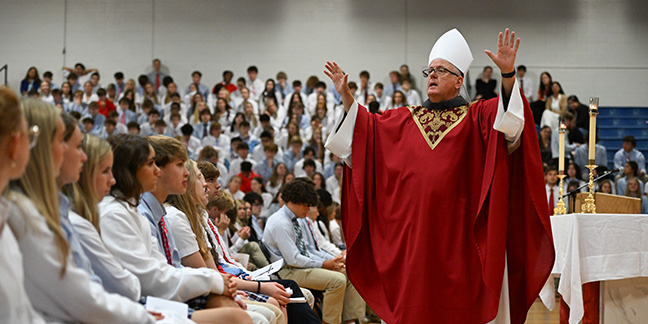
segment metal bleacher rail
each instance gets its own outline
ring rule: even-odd
[[[8,85],[8,64],[6,64],[0,68],[0,72],[4,72],[4,85]]]
[[[637,142],[637,149],[646,155],[648,152],[648,107],[600,107],[597,119],[597,123],[599,143],[606,147],[608,160],[608,167],[613,169],[614,161],[614,155],[618,150],[622,148],[622,138],[628,135],[634,136]]]

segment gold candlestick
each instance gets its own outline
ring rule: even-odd
[[[565,215],[567,211],[566,210],[565,204],[563,198],[564,189],[563,188],[563,179],[567,176],[563,174],[562,173],[565,171],[561,171],[561,174],[559,175],[558,176],[560,180],[559,183],[559,199],[554,209],[554,215]]]
[[[593,172],[597,165],[594,165],[594,159],[590,159],[589,164],[585,166],[590,170],[589,175],[589,181],[588,185],[589,189],[589,195],[581,206],[581,213],[590,213],[595,214],[596,210],[595,201],[593,193],[594,193],[594,189]]]

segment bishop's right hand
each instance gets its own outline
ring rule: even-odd
[[[325,65],[326,70],[323,71],[332,81],[338,93],[342,95],[346,93],[350,93],[350,90],[348,86],[348,74],[345,74],[339,65],[335,62],[327,61]]]

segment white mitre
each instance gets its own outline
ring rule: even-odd
[[[462,34],[455,28],[445,33],[437,40],[432,49],[429,56],[428,67],[433,60],[439,58],[448,61],[456,67],[465,75],[474,59],[471,53],[471,50]]]

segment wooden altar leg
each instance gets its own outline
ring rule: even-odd
[[[582,320],[582,324],[599,324],[600,312],[599,313],[600,295],[600,282],[587,283],[583,285],[583,297],[584,315]],[[569,306],[566,304],[561,295],[560,300],[560,324],[569,324],[569,312],[570,314]]]

